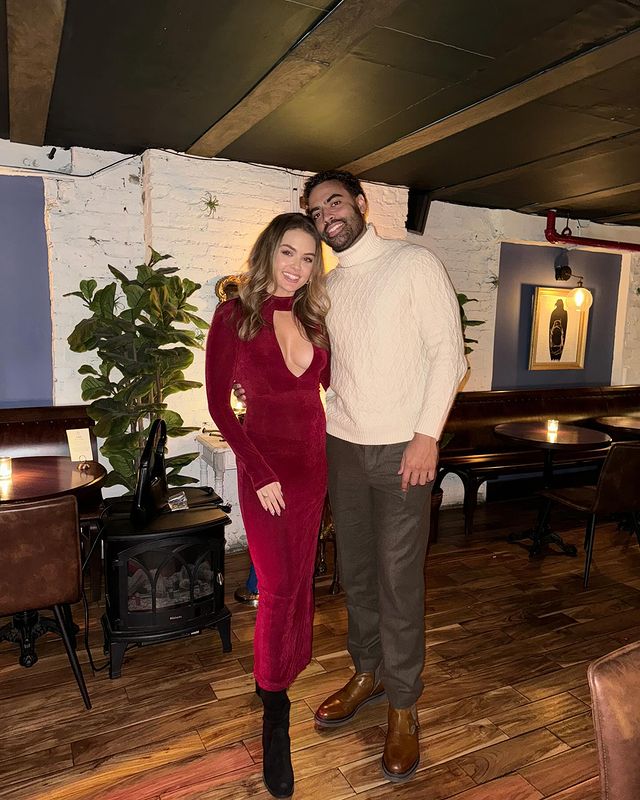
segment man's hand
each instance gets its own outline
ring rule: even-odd
[[[237,383],[233,383],[233,392],[235,397],[246,406],[246,394],[244,389],[241,384]]]
[[[401,481],[402,491],[406,492],[409,486],[425,485],[435,479],[438,456],[438,445],[435,439],[425,434],[415,433],[413,438],[407,445],[403,454],[398,474],[402,476]]]
[[[269,512],[272,516],[277,514],[279,517],[285,505],[280,483],[274,482],[263,487],[257,491],[258,498],[264,510]]]

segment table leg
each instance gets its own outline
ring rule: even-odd
[[[0,639],[10,641],[20,645],[20,652],[19,663],[26,668],[32,667],[37,662],[38,658],[35,648],[35,640],[49,631],[61,634],[55,620],[41,617],[37,611],[26,611],[14,615],[12,622],[0,629]]]
[[[532,543],[529,552],[529,557],[534,558],[543,555],[549,544],[556,544],[564,554],[573,557],[577,556],[577,549],[574,545],[565,543],[560,535],[552,531],[549,526],[548,521],[551,505],[551,500],[544,499],[539,509],[537,522],[534,528],[521,532],[511,534],[507,537],[509,542],[517,542],[530,538]],[[552,453],[551,449],[545,449],[544,456],[543,479],[545,488],[551,488],[553,481],[553,468]]]
[[[34,610],[19,613],[14,615],[12,621],[0,629],[0,641],[5,640],[19,644],[20,648],[19,664],[29,669],[39,660],[35,648],[36,639],[45,634],[50,632],[60,636],[61,632],[55,619],[44,617]],[[75,636],[80,629],[73,622],[71,615],[70,607],[64,606],[64,613],[67,620],[70,639],[75,649]]]

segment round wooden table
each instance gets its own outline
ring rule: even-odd
[[[12,475],[10,479],[0,480],[0,503],[28,501],[71,494],[81,498],[84,493],[99,489],[106,477],[106,469],[95,461],[85,462],[87,469],[79,470],[77,462],[73,462],[67,457],[56,456],[12,458]]]
[[[640,438],[640,416],[624,415],[620,416],[605,416],[599,417],[594,420],[596,423],[614,436],[626,439],[631,439]]]
[[[553,453],[560,450],[590,450],[609,447],[612,438],[605,432],[568,424],[560,423],[556,432],[548,431],[547,421],[543,422],[516,422],[499,424],[493,429],[497,435],[535,448],[542,449],[544,453],[543,479],[545,488],[551,488],[553,483]],[[554,543],[560,547],[563,553],[573,556],[578,555],[575,546],[565,544],[561,537],[546,526],[536,525],[534,529],[512,534],[508,537],[509,541],[516,542],[526,539],[531,539],[530,558],[542,553],[546,544]]]
[[[107,473],[104,467],[95,461],[85,462],[87,469],[78,470],[78,462],[73,462],[67,457],[47,456],[36,457],[12,458],[12,478],[0,480],[0,504],[24,502],[72,494],[77,497],[80,502],[84,496],[97,492],[104,481]],[[39,612],[30,610],[15,614],[11,623],[0,629],[0,640],[7,640],[20,644],[20,656],[19,661],[22,666],[31,667],[37,662],[37,654],[35,650],[35,639],[49,631],[61,635],[56,620],[40,616]],[[68,617],[69,627],[73,626],[69,608],[65,608],[65,613]]]

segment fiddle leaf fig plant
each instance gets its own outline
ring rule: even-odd
[[[130,491],[134,491],[140,458],[152,420],[159,417],[166,421],[168,437],[179,437],[198,429],[185,426],[180,414],[168,408],[166,400],[173,394],[201,387],[202,383],[185,379],[185,370],[193,363],[193,348],[201,349],[208,323],[196,315],[197,308],[188,299],[201,285],[177,276],[178,268],[157,265],[172,257],[152,250],[148,263],[135,267],[135,277],[130,277],[109,264],[109,270],[116,280],[99,289],[95,280],[81,280],[79,290],[65,295],[80,298],[90,315],[78,323],[67,339],[71,350],[78,353],[96,351],[99,365],[85,364],[78,370],[84,377],[81,386],[83,400],[90,401],[87,412],[96,421],[95,434],[104,440],[100,450],[113,467],[106,480],[106,486],[122,485]],[[190,452],[166,459],[168,484],[174,487],[197,482],[195,478],[181,475],[180,471],[198,457],[198,453]]]

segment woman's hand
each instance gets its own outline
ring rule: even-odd
[[[273,482],[263,487],[257,491],[258,498],[264,510],[270,512],[271,514],[280,516],[282,510],[286,509],[280,483],[278,482]]]

